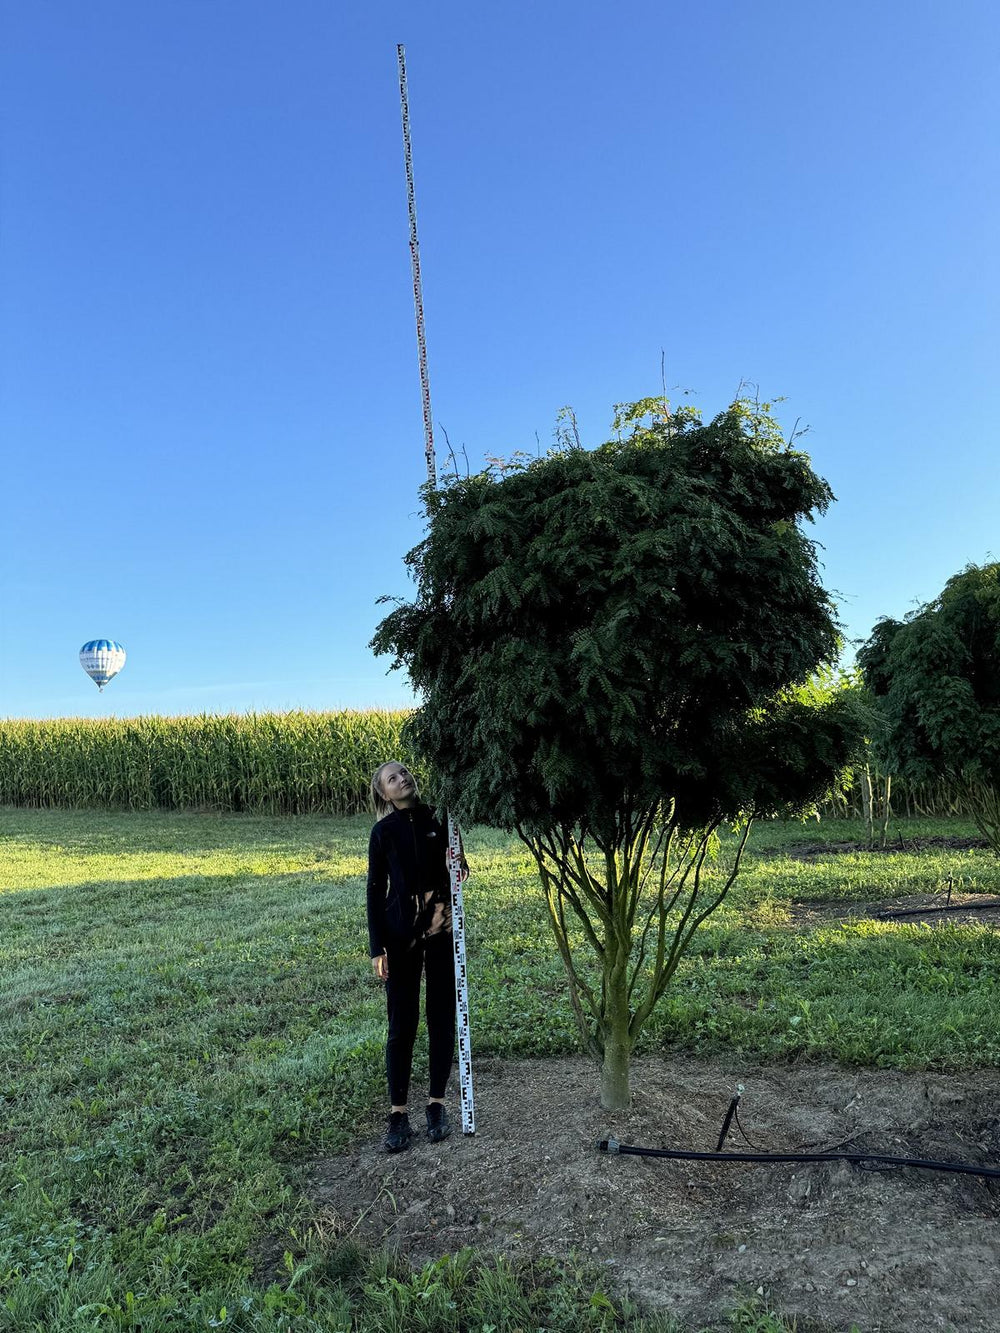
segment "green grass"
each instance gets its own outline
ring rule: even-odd
[[[341,1149],[382,1098],[383,995],[370,976],[362,899],[369,820],[9,809],[0,815],[0,1198],[0,1329],[61,1333],[83,1329],[333,1330],[364,1329],[668,1329],[621,1304],[597,1275],[568,1263],[516,1269],[466,1253],[414,1274],[318,1232],[299,1190],[303,1163]],[[957,1068],[1000,1063],[1000,952],[991,929],[866,922],[799,929],[789,904],[928,891],[960,872],[979,889],[1000,890],[994,859],[986,852],[835,855],[804,863],[788,855],[794,843],[857,839],[859,825],[764,825],[732,900],[704,929],[644,1040],[644,1047],[780,1058],[803,1056],[905,1068]],[[472,829],[466,839],[476,875],[467,888],[473,1034],[477,1052],[514,1057],[572,1051],[577,1043],[530,862],[520,845],[503,835]],[[922,824],[903,829],[907,837],[967,829]],[[262,1255],[286,1254],[278,1273],[264,1271]]]
[[[738,895],[741,901],[755,900],[827,902],[860,900],[945,891],[950,876],[956,891],[1000,893],[1000,861],[987,849],[957,850],[941,847],[913,850],[914,838],[975,838],[978,833],[971,822],[955,820],[892,820],[887,851],[867,850],[836,854],[813,862],[794,857],[795,848],[826,843],[866,842],[863,822],[845,819],[801,822],[763,822],[754,829],[747,869],[740,877]]]

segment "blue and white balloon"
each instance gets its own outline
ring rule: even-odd
[[[125,648],[118,642],[106,639],[98,639],[85,643],[79,653],[80,664],[102,692],[108,682],[120,672],[126,660]]]

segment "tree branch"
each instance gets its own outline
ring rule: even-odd
[[[704,910],[700,912],[682,936],[683,922],[679,926],[671,956],[658,984],[654,1002],[654,1006],[663,995],[674,973],[696,930],[705,919],[721,905],[737,877],[743,853],[754,821],[751,815],[744,827],[730,872],[722,889]]]
[[[543,884],[550,922],[567,978],[571,1004],[583,1045],[591,1054],[600,1060],[603,1053],[600,1037],[602,1011],[591,988],[579,974],[573,963],[562,905],[563,896],[559,876],[551,871],[545,861],[545,855],[538,841],[528,838],[518,829],[518,835],[532,852]],[[597,1026],[597,1034],[592,1030],[583,1011],[580,995],[585,999]]]
[[[661,980],[665,972],[672,974],[678,952],[678,941],[693,910],[699,894],[701,867],[707,854],[710,839],[720,821],[716,821],[704,830],[693,859],[685,849],[680,855],[689,857],[678,882],[670,903],[659,908],[659,917],[656,958],[644,998],[637,1006],[630,1021],[630,1033],[634,1038],[647,1020],[662,993]],[[693,869],[694,882],[687,905],[674,932],[670,953],[666,953],[666,927],[668,918],[683,891]],[[661,878],[661,891],[665,896],[665,884]],[[688,845],[694,842],[692,837]]]

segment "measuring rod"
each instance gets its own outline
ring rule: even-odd
[[[470,1033],[461,864],[461,838],[457,823],[449,812],[447,858],[450,878],[462,1120],[463,1133],[471,1136],[475,1131],[475,1122]],[[436,466],[425,334],[409,120],[404,46],[398,43],[397,50],[410,234],[410,246],[425,442],[425,454],[428,482],[436,486]]]

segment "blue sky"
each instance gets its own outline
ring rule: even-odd
[[[410,700],[405,680],[367,650],[382,594],[408,594],[402,554],[419,539],[422,442],[394,43],[406,42],[434,416],[477,468],[487,455],[548,446],[559,407],[573,405],[588,445],[607,439],[613,403],[659,391],[662,350],[668,383],[712,416],[746,379],[811,428],[803,443],[839,498],[816,532],[849,636],[866,636],[878,615],[902,616],[965,564],[999,556],[995,402],[1000,296],[998,173],[1000,10],[984,1],[803,4],[790,0],[676,3],[333,4],[329,2],[42,0],[5,5],[0,60],[0,424],[5,478],[0,566],[0,716],[43,716],[399,705]],[[78,646],[96,636],[121,640],[130,660],[102,697],[76,664]]]

